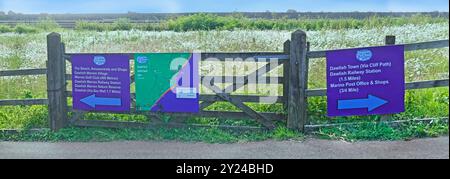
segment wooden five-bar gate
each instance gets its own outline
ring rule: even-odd
[[[202,81],[206,80],[211,82],[207,87],[215,94],[200,94],[199,98],[200,102],[200,113],[164,113],[174,119],[164,123],[160,113],[136,110],[135,94],[132,94],[132,109],[125,114],[136,114],[145,115],[152,119],[149,123],[138,122],[128,122],[97,120],[84,120],[83,117],[86,112],[73,110],[67,101],[73,94],[67,90],[67,86],[70,82],[72,76],[66,72],[67,62],[71,62],[72,53],[66,53],[64,45],[61,41],[61,36],[56,33],[52,33],[47,36],[47,44],[48,60],[46,69],[33,69],[0,71],[0,77],[9,76],[40,75],[47,75],[47,89],[48,99],[0,100],[0,106],[17,105],[48,105],[49,119],[50,128],[56,131],[68,125],[90,127],[132,127],[143,128],[166,127],[183,127],[187,126],[204,127],[206,125],[187,124],[182,121],[191,117],[212,117],[226,119],[251,119],[260,123],[264,129],[275,129],[275,121],[285,121],[289,128],[304,131],[309,124],[307,111],[309,97],[326,96],[326,89],[308,89],[308,73],[309,61],[319,58],[326,58],[326,51],[310,51],[306,33],[300,30],[292,33],[291,40],[284,42],[284,52],[260,52],[238,53],[201,53],[201,61],[207,61],[211,60],[224,62],[228,59],[238,58],[243,59],[253,58],[260,62],[266,62],[264,66],[251,73],[244,76],[201,76]],[[282,114],[256,111],[245,103],[259,103],[261,96],[253,95],[234,95],[233,92],[249,84],[261,82],[260,80],[249,80],[253,77],[259,78],[278,67],[283,65],[283,77],[264,77],[264,84],[268,84],[273,81],[283,86],[283,94],[279,96],[271,96],[279,103],[283,104],[286,111]],[[450,40],[441,40],[437,41],[405,44],[405,51],[423,50],[448,47]],[[436,80],[406,83],[406,90],[449,86],[449,79]],[[242,112],[218,111],[204,110],[209,106],[220,101],[229,102]],[[236,129],[261,129],[261,127],[239,126],[227,126],[221,125],[217,127]],[[395,36],[386,36],[386,45],[395,45]],[[231,83],[231,85],[221,88],[214,82]],[[130,83],[134,83],[134,78],[132,74]],[[133,54],[128,54],[133,60]]]

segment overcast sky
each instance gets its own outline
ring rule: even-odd
[[[299,11],[310,11],[314,12],[327,11],[335,12],[350,11],[368,11],[387,12],[394,11],[398,12],[419,11],[440,11],[449,12],[449,0],[94,0],[0,0],[0,11],[6,12],[10,10],[22,13],[125,13],[129,11],[136,12],[230,12],[234,11],[257,12],[265,11],[280,12],[284,12],[289,9],[293,9]]]

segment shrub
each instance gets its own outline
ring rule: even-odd
[[[169,29],[177,31],[183,31],[204,30],[214,30],[223,28],[225,24],[225,19],[216,15],[201,13],[199,14],[195,14],[193,15],[180,17],[176,19],[170,20],[168,24],[169,28]]]
[[[150,23],[136,24],[135,23],[134,28],[144,31],[160,31],[169,30],[168,25],[168,24],[163,22],[161,23]]]
[[[75,25],[75,29],[78,30],[83,30],[96,31],[100,32],[109,30],[110,29],[108,24],[102,24],[94,22],[78,21],[77,21]]]
[[[54,20],[50,19],[42,19],[44,20],[40,20],[36,25],[36,28],[46,31],[50,31],[54,30],[59,29],[61,28],[58,23],[57,24]]]
[[[125,18],[121,18],[117,20],[113,23],[113,25],[112,30],[116,30],[114,31],[120,30],[127,31],[133,29],[133,25],[129,19]]]
[[[14,32],[12,31],[14,30],[10,27],[6,25],[0,25],[0,33]]]
[[[220,16],[212,14],[202,13],[197,14],[186,16],[182,16],[158,23],[134,24],[128,19],[124,18],[116,20],[113,24],[103,24],[92,22],[87,22],[79,21],[76,25],[76,29],[81,30],[103,31],[110,30],[126,30],[137,29],[147,31],[161,31],[165,30],[182,31],[215,30],[230,30],[241,29],[264,30],[292,30],[301,29],[311,31],[334,29],[334,30],[347,29],[376,28],[386,26],[399,26],[407,24],[418,24],[441,23],[448,22],[448,18],[439,17],[435,18],[430,16],[419,15],[408,17],[380,17],[374,16],[363,19],[345,18],[347,19],[312,19],[289,19],[285,18],[277,19],[257,19],[247,18],[240,14],[235,14],[228,16]]]
[[[38,29],[32,26],[25,24],[17,24],[14,30],[17,33],[21,34],[30,33],[34,33],[38,32]]]
[[[242,29],[265,30],[289,30],[302,29],[306,30],[347,29],[374,28],[378,27],[398,25],[413,24],[438,23],[447,22],[449,18],[433,18],[429,16],[419,15],[408,17],[394,18],[396,17],[380,17],[374,16],[364,19],[355,19],[351,18],[343,19],[288,19],[284,18],[278,19],[253,19],[247,18],[241,15],[222,16],[201,13],[203,14],[196,14],[188,16],[184,16],[169,20],[168,23],[168,29],[178,31],[212,30],[227,30]]]

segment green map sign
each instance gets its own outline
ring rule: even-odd
[[[135,64],[136,100],[137,109],[142,111],[165,112],[178,112],[195,113],[199,111],[199,93],[198,60],[195,54],[189,53],[147,53],[143,54],[134,54]]]

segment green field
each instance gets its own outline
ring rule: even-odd
[[[62,29],[48,19],[34,26],[21,24],[16,27],[0,26],[0,70],[6,70],[45,67],[46,53],[46,35],[53,30],[61,33],[68,52],[85,52],[98,53],[121,52],[187,52],[195,50],[206,52],[241,52],[264,51],[283,51],[283,41],[289,40],[291,31],[299,28],[307,30],[308,39],[311,43],[311,50],[320,50],[383,45],[385,35],[397,35],[397,43],[408,43],[448,39],[449,35],[448,19],[419,16],[400,18],[379,18],[375,17],[363,20],[346,19],[334,20],[327,19],[279,20],[252,20],[241,17],[218,17],[203,15],[197,15],[171,20],[158,24],[152,29],[129,23],[126,19],[122,19],[111,25],[104,25],[80,21],[75,30]],[[31,135],[22,134],[10,136],[0,135],[0,140],[98,140],[125,139],[130,140],[161,139],[165,140],[172,139],[194,141],[222,142],[251,140],[300,138],[301,134],[279,127],[276,131],[270,132],[237,134],[215,128],[207,129],[183,129],[175,130],[163,129],[155,131],[139,130],[86,129],[70,128],[57,133],[43,132]],[[318,135],[326,138],[355,140],[368,139],[378,139],[393,140],[413,137],[432,136],[448,134],[448,123],[433,123],[431,124],[409,124],[397,129],[382,125],[362,125],[351,128],[334,128],[320,131]],[[449,91],[447,87],[442,88],[408,91],[406,97],[406,113],[394,115],[391,120],[448,117]],[[406,53],[406,78],[408,82],[425,80],[448,79],[449,57],[448,48],[427,50]],[[48,127],[46,106],[0,107],[0,129],[23,129]],[[46,98],[45,76],[30,76],[28,77],[0,77],[0,99]],[[309,113],[312,123],[362,122],[379,120],[380,116],[336,118],[332,119],[326,118],[326,97],[309,98]],[[310,71],[309,88],[325,88],[325,59],[317,59],[310,62]],[[278,85],[260,85],[244,88],[236,93],[249,94],[264,94],[282,95],[282,88]],[[85,118],[101,120],[148,121],[145,116],[133,115],[89,114]],[[200,124],[257,125],[253,122],[242,120],[235,121],[213,118],[192,118],[187,122]],[[205,62],[201,64],[201,74],[222,74],[223,65]],[[256,111],[284,113],[282,105],[250,104]],[[234,111],[238,109],[227,103],[215,103],[209,110],[225,110]],[[237,69],[236,75],[248,73],[242,65],[230,64]],[[269,75],[274,76],[282,76],[282,68],[277,68]],[[246,65],[251,70],[262,64]],[[211,93],[203,88],[201,93]]]

